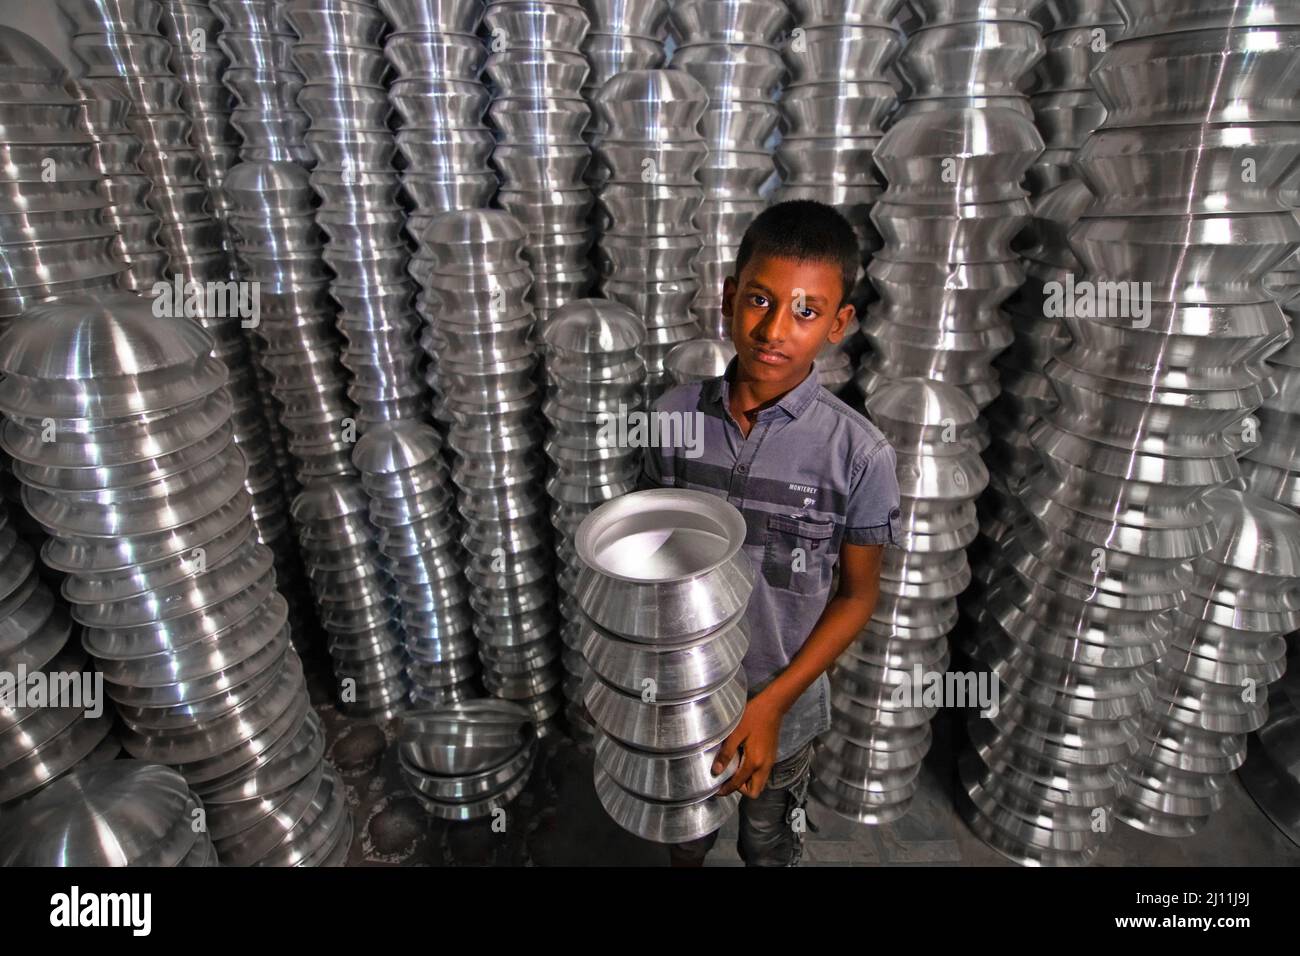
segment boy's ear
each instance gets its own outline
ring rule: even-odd
[[[828,336],[828,341],[834,344],[840,343],[846,330],[852,321],[856,313],[856,307],[851,303],[847,303],[840,308],[835,315],[830,332]]]
[[[738,285],[735,277],[728,276],[724,281],[722,300],[722,312],[723,316],[729,319],[733,317],[734,307],[734,299],[737,291]]]

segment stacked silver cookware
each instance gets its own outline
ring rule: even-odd
[[[1004,572],[1003,540],[1026,513],[1018,493],[1038,465],[1038,455],[1028,437],[1034,424],[1056,407],[1056,396],[1044,371],[1049,361],[1070,342],[1061,314],[1064,291],[1074,277],[1083,271],[1068,241],[1068,232],[1092,203],[1092,194],[1080,180],[1070,179],[1046,193],[1036,202],[1028,231],[1034,237],[1023,251],[1026,280],[1003,308],[1014,329],[1014,341],[995,361],[1001,392],[986,413],[991,442],[984,455],[990,471],[989,487],[978,503],[981,517],[980,538],[971,553],[974,581],[963,597],[963,611],[975,622],[982,612],[984,592]]]
[[[527,710],[514,702],[489,698],[472,700],[414,711],[403,718],[397,747],[401,776],[427,811],[436,818],[463,821],[495,816],[525,788],[535,762],[538,734]]]
[[[1011,243],[1032,212],[1020,180],[1043,147],[1021,84],[1044,51],[1039,27],[1029,18],[1041,0],[1002,0],[998,2],[913,0],[912,7],[921,20],[897,61],[897,70],[912,92],[900,106],[899,117],[873,154],[889,185],[871,215],[885,242],[867,270],[881,298],[871,306],[863,329],[871,347],[856,381],[867,396],[884,383],[914,375],[960,387],[982,409],[999,394],[993,359],[1012,342],[1012,327],[999,308],[1025,277]]]
[[[1194,577],[1183,604],[1173,612],[1174,629],[1169,647],[1155,668],[1154,704],[1141,721],[1138,752],[1124,762],[1118,817],[1130,826],[1162,836],[1186,836],[1196,832],[1223,803],[1231,772],[1242,765],[1246,757],[1246,733],[1261,729],[1268,718],[1269,684],[1283,676],[1287,656],[1286,633],[1300,626],[1300,515],[1272,502],[1237,490],[1219,489],[1205,497],[1213,515],[1217,538],[1213,548],[1193,563]]]
[[[391,112],[385,80],[389,67],[380,43],[388,23],[373,0],[292,0],[285,15],[299,36],[292,57],[306,80],[298,100],[311,122],[305,141],[317,159],[310,179],[321,200],[315,219],[328,238],[323,258],[334,274],[329,291],[339,305],[338,328],[348,341],[341,360],[350,373],[349,394],[358,409],[356,422],[359,432],[378,422],[427,417],[428,400],[419,367],[420,353],[415,343],[418,321],[412,302],[414,291],[407,273],[408,250],[403,233],[405,213],[398,203],[399,178],[395,168],[396,142],[387,122]]]
[[[667,57],[665,45],[670,4],[668,0],[582,0],[582,5],[588,16],[590,28],[582,44],[582,51],[590,67],[582,90],[592,112],[585,134],[588,145],[594,147],[600,138],[600,118],[595,102],[597,94],[608,81],[620,73],[642,70],[655,70],[664,66]],[[603,175],[598,164],[594,162],[588,166],[586,178],[589,185],[599,189]],[[597,217],[596,228],[601,228]]]
[[[394,72],[388,96],[399,119],[396,143],[402,161],[401,184],[409,210],[406,219],[407,235],[418,245],[432,218],[447,210],[486,208],[497,191],[497,176],[488,163],[496,140],[483,121],[491,98],[480,77],[488,50],[476,34],[483,14],[483,0],[381,0],[379,5],[391,25],[383,51]]]
[[[86,652],[73,636],[74,628],[65,603],[39,578],[36,552],[21,540],[6,509],[0,511],[0,652],[0,671],[11,682],[0,695],[0,821],[8,817],[8,806],[37,791],[83,762],[95,763],[113,759],[121,749],[112,734],[113,706],[95,690]],[[32,686],[31,676],[44,673],[49,686],[58,688],[66,677],[74,677],[77,700],[58,702],[29,700],[25,692],[19,695],[19,685]]]
[[[477,645],[473,632],[473,615],[468,604],[468,587],[463,575],[464,555],[459,542],[460,523],[455,510],[455,492],[444,458],[444,442],[436,430],[425,423],[406,421],[380,425],[368,430],[356,445],[353,454],[369,504],[369,515],[385,570],[396,583],[412,698],[416,704],[441,705],[472,696],[472,680],[478,671]]]
[[[207,829],[195,824],[202,821],[203,803],[188,786],[184,777],[169,767],[135,760],[120,760],[96,766],[84,766],[66,776],[0,824],[0,865],[52,867],[197,867],[218,865],[217,853]]]
[[[171,68],[182,86],[181,103],[191,120],[191,140],[201,159],[200,167],[212,210],[219,222],[224,223],[229,207],[222,188],[226,174],[237,159],[240,140],[231,125],[231,100],[222,78],[229,63],[219,44],[221,21],[206,0],[162,0],[162,31],[172,45]]]
[[[795,0],[790,4],[796,22],[783,55],[790,77],[781,97],[782,139],[774,154],[783,179],[776,200],[809,199],[833,204],[855,228],[865,264],[882,243],[869,217],[884,188],[871,159],[898,100],[888,74],[904,40],[892,23],[904,0],[860,0],[847,4],[839,0]],[[815,364],[822,385],[837,393],[853,379],[853,360],[842,344],[828,343]],[[861,316],[873,294],[864,273],[858,286],[849,293]],[[856,334],[857,320],[845,332],[845,342]]]
[[[595,277],[589,257],[591,242],[589,223],[594,198],[584,178],[592,154],[584,136],[591,113],[582,93],[589,69],[581,48],[589,27],[589,17],[576,0],[489,0],[483,22],[490,53],[484,73],[494,92],[489,116],[498,138],[491,160],[503,179],[496,202],[528,230],[527,259],[535,276],[531,297],[539,328],[567,301],[585,296]]]
[[[309,167],[315,159],[304,143],[310,119],[297,103],[304,79],[291,59],[297,35],[285,18],[286,0],[209,0],[210,8],[221,19],[222,29],[217,43],[230,62],[221,79],[234,98],[230,122],[240,137],[239,157],[244,161],[296,162]]]
[[[728,340],[700,339],[674,346],[665,359],[665,367],[674,385],[690,384],[721,376],[736,353],[734,345]]]
[[[563,686],[569,728],[587,738],[593,730],[583,702],[589,670],[582,653],[583,631],[575,594],[582,567],[573,539],[586,516],[600,504],[634,490],[641,463],[641,446],[620,442],[619,422],[635,422],[637,413],[643,413],[644,360],[638,355],[646,334],[637,315],[624,306],[606,300],[588,299],[574,301],[559,309],[543,334],[550,387],[543,410],[549,422],[546,452],[552,466],[546,487],[551,499],[550,515],[561,569],[558,576],[563,666],[566,672]]]
[[[175,767],[206,808],[209,831],[224,861],[239,864],[287,862],[304,856],[316,859],[343,840],[351,828],[341,784],[332,768],[322,766],[323,732],[309,705],[299,657],[290,646],[286,603],[276,590],[271,552],[256,540],[245,483],[246,462],[231,436],[231,399],[225,366],[211,356],[212,338],[196,323],[181,317],[159,322],[147,300],[130,295],[72,297],[32,309],[0,342],[0,409],[8,419],[1,440],[24,486],[23,505],[52,535],[41,552],[45,564],[67,575],[62,591],[123,725],[120,742],[133,757]]]
[[[942,682],[950,657],[947,636],[959,617],[956,600],[972,579],[965,550],[979,531],[974,502],[987,485],[988,475],[976,445],[979,410],[958,388],[943,383],[912,378],[885,385],[866,399],[867,414],[895,449],[900,490],[900,537],[883,556],[878,603],[867,626],[837,662],[831,675],[832,728],[817,742],[810,793],[843,817],[869,824],[886,824],[906,815],[917,788],[921,763],[931,744],[930,720],[936,715],[934,682]]]
[[[141,166],[154,185],[147,200],[161,219],[160,239],[169,256],[170,270],[188,282],[228,281],[230,272],[219,223],[214,218],[203,176],[202,156],[191,142],[191,121],[180,101],[185,87],[171,70],[172,44],[161,33],[162,7],[156,0],[123,3],[118,0],[60,0],[60,6],[72,25],[72,51],[84,65],[84,76],[89,79],[120,79],[132,102],[129,123],[143,144]],[[237,325],[228,331],[212,321],[220,357],[235,373],[239,373],[242,342]]]
[[[553,554],[548,527],[542,396],[536,383],[538,362],[533,338],[535,318],[527,298],[533,276],[523,255],[530,236],[516,220],[500,209],[450,212],[436,218],[423,237],[421,254],[411,265],[424,289],[421,307],[426,324],[422,345],[438,358],[435,380],[443,398],[438,408],[449,424],[448,443],[456,457],[451,477],[458,490],[457,504],[464,526],[461,541],[468,554],[465,566],[485,685],[492,695],[524,703],[543,735],[560,708],[560,673],[553,600]]]
[[[352,476],[314,480],[293,500],[292,511],[309,580],[322,626],[327,633],[341,710],[352,716],[386,720],[408,707],[409,682],[397,584],[384,569],[379,545],[380,533],[370,522],[370,500],[360,481]]]
[[[94,142],[95,165],[102,177],[102,188],[108,203],[104,211],[104,221],[117,233],[113,248],[114,257],[127,266],[118,279],[122,288],[146,295],[164,276],[168,258],[157,240],[161,222],[146,200],[153,184],[140,168],[139,161],[143,146],[127,124],[131,102],[120,82],[108,79],[94,80],[69,81],[68,88],[81,104],[81,126]]]
[[[1045,54],[1035,70],[1034,92],[1030,99],[1034,118],[1047,147],[1028,173],[1030,192],[1037,197],[1071,177],[1070,167],[1080,147],[1105,118],[1105,108],[1090,81],[1090,75],[1121,31],[1124,23],[1113,0],[1044,0],[1033,16],[1042,28]]]
[[[741,662],[749,644],[744,618],[755,572],[742,551],[745,529],[744,517],[722,498],[696,491],[659,489],[625,495],[598,508],[580,525],[574,546],[583,565],[576,591],[583,634],[583,651],[591,671],[584,702],[599,731],[596,742],[595,789],[604,809],[620,826],[646,839],[668,843],[688,841],[715,831],[737,807],[739,791],[720,798],[716,793],[738,762],[716,775],[711,771],[723,741],[739,722],[745,706],[747,685]]]
[[[671,382],[663,363],[674,346],[698,337],[698,323],[691,309],[700,286],[692,265],[703,247],[703,237],[696,221],[705,195],[699,173],[709,154],[699,126],[708,104],[706,91],[688,73],[670,70],[644,70],[620,74],[609,81],[594,100],[602,131],[596,157],[601,171],[600,212],[603,217],[599,248],[604,296],[627,307],[639,317],[646,331],[640,353],[646,362],[646,395],[652,402]]]
[[[1268,357],[1268,364],[1276,394],[1266,398],[1256,414],[1258,430],[1246,444],[1240,463],[1249,490],[1265,498],[1276,501],[1295,510],[1300,510],[1300,342],[1294,337],[1300,308],[1300,261],[1294,256],[1271,275],[1272,292],[1282,307],[1291,325],[1293,337],[1284,347]]]
[[[774,100],[787,71],[777,45],[788,27],[791,16],[784,0],[675,0],[670,23],[677,43],[670,66],[695,78],[704,89],[709,102],[701,124],[709,155],[699,174],[706,196],[695,221],[704,239],[704,247],[694,266],[700,288],[692,309],[703,337],[728,338],[728,331],[721,313],[724,279],[733,273],[740,242],[749,223],[768,204],[765,189],[776,177],[771,141],[782,114]]]
[[[234,407],[232,418],[235,439],[248,461],[247,489],[254,500],[254,518],[265,541],[274,541],[287,535],[283,485],[245,329],[228,296],[224,302],[216,298],[217,289],[235,290],[222,224],[213,216],[213,202],[204,183],[205,169],[202,155],[192,142],[193,125],[181,102],[187,86],[171,71],[172,43],[160,33],[163,8],[154,0],[124,4],[114,0],[62,0],[61,6],[75,30],[72,45],[90,80],[120,79],[132,102],[127,120],[143,145],[139,164],[154,185],[146,198],[162,222],[159,237],[167,254],[172,283],[166,290],[152,290],[156,304],[166,306],[158,314],[197,318],[214,339],[214,354],[229,370]],[[193,102],[216,100],[218,91],[204,81],[190,91]]]
[[[31,304],[78,291],[115,288],[124,267],[115,254],[116,232],[110,219],[95,147],[80,121],[82,110],[77,100],[62,87],[66,70],[46,49],[22,32],[6,27],[0,28],[0,110],[0,140],[8,158],[0,173],[4,191],[0,213],[0,330],[7,326]]]
[[[1115,822],[1124,765],[1143,751],[1143,717],[1162,714],[1195,725],[1199,711],[1223,711],[1223,702],[1210,685],[1199,702],[1175,694],[1168,669],[1190,645],[1198,658],[1207,646],[1179,622],[1178,611],[1198,594],[1206,565],[1195,565],[1220,534],[1210,492],[1239,478],[1237,456],[1257,426],[1251,414],[1271,393],[1265,359],[1289,337],[1285,316],[1263,285],[1266,275],[1294,251],[1300,230],[1286,204],[1286,177],[1299,151],[1293,108],[1282,77],[1294,70],[1298,14],[1271,8],[1282,25],[1240,27],[1241,4],[1125,1],[1125,31],[1092,75],[1108,117],[1081,149],[1075,164],[1095,198],[1068,238],[1097,296],[1089,309],[1078,291],[1064,290],[1065,321],[1072,343],[1046,367],[1059,403],[1030,432],[1042,466],[1018,493],[1029,514],[1003,542],[1009,569],[987,595],[983,657],[1000,675],[1003,692],[998,716],[971,724],[975,749],[962,762],[968,817],[979,835],[1007,856],[1025,863],[1082,863],[1092,859]],[[1204,740],[1169,740],[1166,757],[1182,748],[1193,763]],[[1165,809],[1157,781],[1144,798]],[[1230,623],[1207,608],[1212,623]]]

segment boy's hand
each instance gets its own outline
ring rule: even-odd
[[[719,797],[738,790],[750,799],[758,797],[765,787],[777,757],[779,732],[784,711],[775,700],[764,691],[748,701],[739,725],[724,741],[712,768],[715,777],[724,770],[738,750],[743,746],[743,759],[732,777],[726,781],[718,791]]]

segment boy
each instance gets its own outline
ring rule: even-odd
[[[641,486],[692,488],[727,498],[747,519],[745,550],[757,574],[747,613],[751,642],[743,663],[751,695],[738,727],[725,740],[712,770],[719,775],[738,751],[742,761],[719,793],[741,791],[739,852],[748,866],[794,866],[802,854],[802,837],[791,824],[793,811],[803,803],[809,781],[813,739],[830,726],[828,668],[866,625],[876,602],[883,545],[894,541],[899,514],[894,450],[874,426],[820,386],[812,363],[825,343],[839,343],[855,312],[847,301],[860,269],[857,238],[848,222],[830,206],[810,201],[791,201],[768,208],[751,223],[740,246],[734,275],[725,281],[723,310],[737,354],[722,377],[670,390],[655,404],[658,411],[703,413],[702,455],[690,458],[673,448],[649,449],[645,457]],[[717,833],[670,848],[673,866],[700,866]],[[838,559],[839,580],[832,594],[833,572]]]

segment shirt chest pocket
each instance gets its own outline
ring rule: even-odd
[[[765,579],[770,586],[800,594],[816,594],[825,590],[829,585],[834,556],[832,552],[835,529],[835,522],[783,516],[768,516],[762,570]]]

